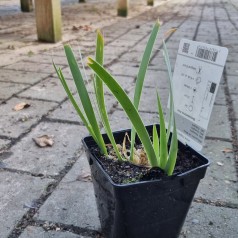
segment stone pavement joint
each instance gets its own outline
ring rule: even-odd
[[[75,91],[61,44],[41,44],[35,41],[34,13],[27,14],[19,13],[15,8],[16,0],[11,0],[7,2],[7,9],[13,4],[13,11],[9,11],[8,16],[0,11],[0,22],[2,27],[0,31],[0,159],[0,224],[1,238],[38,238],[42,237],[79,238],[101,237],[99,220],[91,181],[80,181],[79,176],[90,172],[86,157],[82,147],[81,140],[87,133],[60,85],[51,63],[53,58],[56,64],[62,68],[74,93]],[[105,64],[115,76],[132,99],[136,77],[144,48],[155,20],[159,17],[162,24],[145,80],[145,85],[139,110],[145,124],[158,123],[158,118],[153,95],[155,85],[160,93],[164,108],[167,106],[168,94],[167,74],[161,50],[161,43],[165,33],[172,28],[179,28],[166,39],[172,65],[174,65],[180,39],[185,38],[228,47],[230,52],[215,104],[202,153],[212,161],[206,176],[201,182],[179,238],[223,237],[236,238],[238,233],[238,112],[236,104],[238,100],[238,83],[237,79],[238,49],[237,37],[238,33],[238,0],[155,0],[155,7],[146,7],[146,0],[131,0],[131,16],[126,19],[116,17],[113,6],[116,0],[100,0],[100,4],[94,5],[93,0],[87,0],[85,4],[63,4],[63,24],[64,43],[70,43],[76,53],[80,45],[83,57],[93,54],[95,46],[95,29],[100,27],[105,37]],[[131,127],[125,115],[112,95],[105,88],[107,107],[113,130]],[[52,135],[55,143],[52,147],[42,148],[37,147],[32,139],[43,134]],[[32,105],[24,110],[16,112],[11,109],[22,100]],[[73,31],[71,26],[90,25],[93,31]],[[91,72],[85,69],[89,79],[87,85],[91,97],[93,97]],[[103,10],[103,15],[97,13]]]

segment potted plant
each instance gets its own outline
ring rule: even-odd
[[[71,93],[61,70],[54,65],[56,71],[69,98],[91,135],[83,139],[91,170],[99,216],[103,234],[108,238],[171,238],[178,237],[193,198],[200,180],[204,177],[209,161],[203,156],[188,146],[178,142],[174,114],[172,78],[172,73],[166,46],[163,41],[164,58],[168,69],[170,92],[170,108],[168,128],[166,129],[164,117],[158,93],[157,98],[159,121],[158,125],[145,126],[138,112],[138,108],[144,80],[154,43],[161,25],[157,21],[153,28],[142,59],[137,77],[133,103],[113,76],[103,67],[103,54],[104,42],[102,34],[98,30],[95,60],[88,58],[88,66],[95,72],[94,85],[97,109],[102,121],[98,121],[85,85],[84,80],[74,55],[69,45],[65,45],[65,53],[81,100],[82,108],[79,107]],[[133,128],[113,133],[111,130],[104,99],[103,84],[107,86],[123,108],[131,122]],[[105,134],[101,134],[99,126],[101,122],[106,132]]]

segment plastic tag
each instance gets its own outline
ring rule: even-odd
[[[179,140],[197,150],[201,150],[205,137],[210,117],[218,88],[228,53],[228,49],[226,48],[193,41],[185,39],[181,39],[180,43],[178,53],[175,65],[173,77],[173,88],[175,112],[176,124],[178,132],[178,136]]]

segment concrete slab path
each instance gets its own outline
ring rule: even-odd
[[[238,238],[238,232],[238,109],[238,17],[238,0],[155,0],[155,7],[146,7],[146,0],[131,0],[130,16],[125,19],[116,17],[115,1],[89,1],[85,4],[72,3],[62,5],[64,40],[57,44],[43,44],[36,41],[34,13],[22,13],[17,10],[15,0],[9,0],[7,5],[0,3],[0,8],[6,6],[5,12],[0,10],[0,238],[41,238],[45,237],[80,238],[101,237],[99,222],[91,180],[82,181],[82,176],[90,172],[82,146],[81,139],[88,134],[70,104],[57,78],[52,65],[52,60],[61,67],[69,81],[70,87],[75,91],[61,44],[69,42],[75,51],[80,47],[84,57],[93,54],[95,43],[95,29],[101,27],[106,40],[105,53],[106,64],[112,73],[118,77],[123,88],[132,96],[139,62],[152,27],[158,17],[163,24],[147,74],[140,110],[146,124],[157,122],[154,95],[154,84],[158,86],[163,104],[167,105],[168,95],[168,86],[166,82],[166,70],[160,49],[162,36],[173,27],[179,28],[168,38],[167,43],[172,63],[174,64],[180,39],[185,38],[225,46],[229,49],[229,54],[209,126],[203,152],[212,162],[206,177],[201,183],[196,194],[181,234],[179,238]],[[107,94],[107,105],[113,129],[120,129],[130,126],[124,114],[113,97]],[[54,146],[45,148],[37,147],[32,138],[43,135],[53,136]],[[24,110],[14,111],[13,107],[22,102],[29,104]],[[92,90],[92,81],[87,86]],[[90,80],[90,70],[86,71]]]

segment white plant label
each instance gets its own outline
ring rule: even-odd
[[[178,53],[175,65],[173,77],[173,85],[174,101],[176,124],[180,141],[188,145],[197,150],[201,150],[205,137],[210,117],[218,88],[228,53],[228,49],[223,47],[216,46],[184,39],[183,38],[180,42]]]

